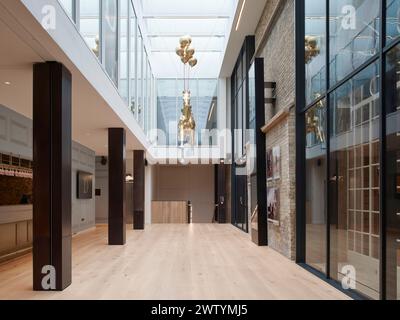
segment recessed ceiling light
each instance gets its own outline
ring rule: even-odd
[[[3,83],[6,85],[11,85],[11,82],[7,81]]]

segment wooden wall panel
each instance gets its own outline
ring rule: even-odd
[[[181,201],[152,201],[152,224],[187,224],[188,222],[187,202]]]

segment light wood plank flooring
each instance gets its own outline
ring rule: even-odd
[[[146,231],[127,230],[127,245],[122,247],[111,247],[107,245],[107,227],[101,226],[74,237],[73,244],[73,285],[63,292],[32,292],[32,257],[28,255],[7,263],[0,265],[0,299],[172,299],[250,299],[348,299],[348,297],[271,249],[256,247],[246,235],[230,225],[155,225],[147,226]]]

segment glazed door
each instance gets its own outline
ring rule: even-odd
[[[247,175],[238,175],[236,181],[236,208],[235,225],[243,231],[248,232],[248,224],[247,201]]]
[[[226,223],[226,167],[223,163],[215,166],[215,222],[223,224]]]
[[[400,51],[400,44],[387,53],[388,57],[386,61],[386,101],[385,105],[386,111],[386,137],[385,168],[386,172],[385,187],[386,218],[386,298],[390,300],[400,300]]]

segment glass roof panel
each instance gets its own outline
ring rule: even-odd
[[[141,0],[144,24],[146,24],[147,34],[149,41],[154,71],[157,78],[177,78],[181,77],[182,69],[182,64],[176,55],[175,50],[179,45],[179,38],[185,35],[191,35],[193,40],[192,45],[196,50],[195,56],[199,61],[198,65],[193,71],[193,77],[204,78],[214,78],[218,77],[223,57],[226,40],[230,31],[232,22],[232,18],[239,0]]]
[[[217,51],[221,52],[224,48],[224,44],[225,40],[224,38],[208,37],[192,37],[193,41],[193,46],[198,53],[207,51],[211,51],[213,52]],[[153,52],[157,51],[168,52],[175,52],[175,48],[177,47],[179,42],[179,38],[175,37],[153,37],[155,38],[150,38],[150,42],[151,48]]]
[[[162,52],[152,52],[153,61],[152,65],[154,73],[157,78],[181,78],[183,75],[183,66],[179,58],[174,53]],[[195,55],[199,61],[199,63],[191,72],[191,78],[217,78],[219,74],[223,53],[211,52],[205,53],[201,52]]]
[[[159,14],[184,15],[188,15],[196,13],[200,13],[205,15],[226,14],[230,14],[234,5],[236,1],[228,0],[169,0],[142,0],[142,6],[144,14]]]
[[[190,33],[198,34],[202,33],[211,36],[215,34],[224,34],[227,27],[227,23],[228,19],[208,19],[203,18],[199,19],[146,19],[147,29],[150,34],[156,34],[162,32],[168,31],[175,34],[180,33],[183,35]]]

